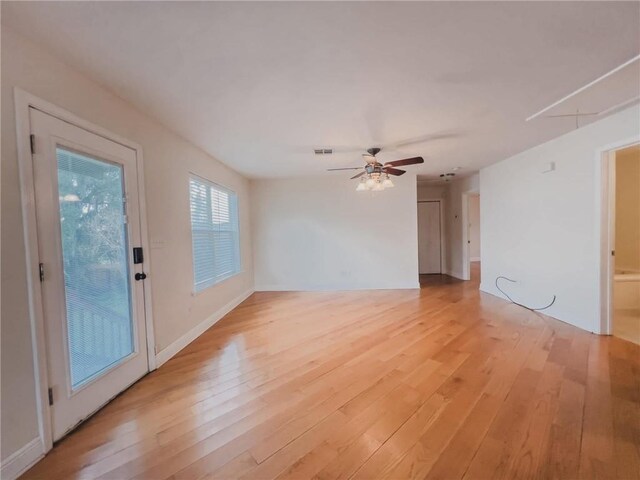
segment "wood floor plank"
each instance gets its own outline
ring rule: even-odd
[[[597,336],[479,292],[478,272],[475,264],[470,283],[443,276],[428,276],[420,290],[343,292],[257,292],[154,373],[146,376],[60,442],[46,457],[23,475],[24,479],[187,480],[196,479],[340,479],[404,478],[459,479],[520,478],[558,479],[600,478],[640,479],[640,346],[615,338]]]
[[[614,478],[616,474],[616,469],[613,465],[614,451],[614,440],[613,417],[609,365],[609,341],[591,342],[589,356],[581,448],[580,476],[584,478],[598,478],[607,479]]]

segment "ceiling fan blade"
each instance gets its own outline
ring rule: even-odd
[[[350,170],[356,170],[364,168],[362,167],[346,167],[344,168],[331,168],[326,170],[329,171],[333,171]]]
[[[398,176],[402,175],[407,172],[405,170],[397,169],[390,167],[383,167],[383,171],[388,174]]]
[[[400,166],[418,164],[424,163],[424,159],[421,157],[413,157],[411,158],[387,162],[383,165],[387,166]]]
[[[366,173],[365,171],[364,171],[360,173],[355,175],[356,176],[351,177],[351,179],[355,179],[360,177]]]

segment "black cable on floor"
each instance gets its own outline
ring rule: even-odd
[[[517,302],[513,300],[510,296],[499,287],[498,282],[501,278],[502,279],[506,280],[512,283],[517,283],[516,281],[504,276],[498,276],[495,281],[495,285],[498,290],[512,303],[519,306],[531,311],[539,311],[544,310],[550,307],[555,303],[556,299],[556,295],[553,295],[552,301],[547,305],[543,307],[539,308],[533,308]]]

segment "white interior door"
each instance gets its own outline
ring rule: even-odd
[[[132,248],[141,246],[136,154],[134,150],[30,107],[30,124],[35,146],[33,158],[38,238],[49,382],[53,439],[57,440],[148,371],[142,263],[133,264]]]
[[[425,201],[423,202],[418,202],[418,234],[419,256],[419,274],[428,274],[441,273],[441,248],[440,201]]]

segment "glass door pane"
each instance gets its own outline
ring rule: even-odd
[[[60,221],[66,307],[67,345],[72,387],[78,387],[134,352],[127,235],[124,194],[124,176],[122,166],[93,158],[58,147],[56,151]]]

